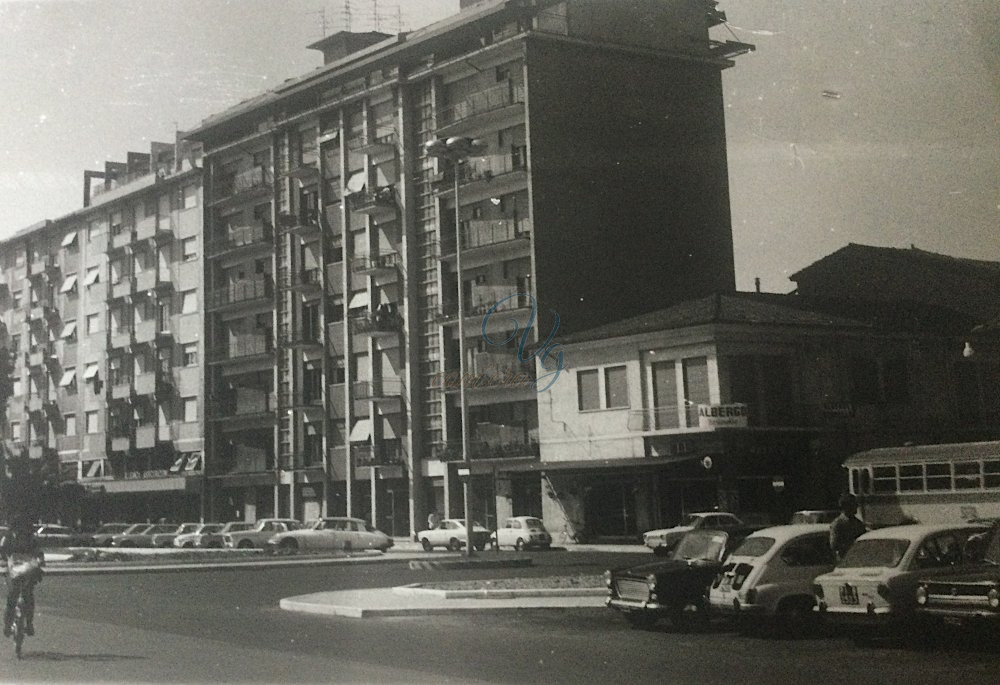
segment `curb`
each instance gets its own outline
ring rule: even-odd
[[[406,559],[378,556],[380,557],[349,557],[314,559],[304,558],[294,559],[242,561],[195,563],[159,564],[142,564],[107,566],[86,565],[46,566],[46,575],[84,575],[146,573],[161,573],[201,571],[248,569],[260,569],[292,567],[322,566],[344,564],[362,565],[386,563],[404,563]]]
[[[489,560],[467,559],[455,559],[436,561],[412,560],[408,563],[410,570],[459,570],[482,569],[514,568],[530,566],[534,563],[531,558],[516,558],[514,559],[493,559]]]
[[[546,588],[459,590],[446,590],[426,588],[418,584],[403,586],[392,587],[393,594],[405,596],[431,597],[443,599],[506,599],[544,597],[554,597],[603,596],[607,595],[607,588]]]

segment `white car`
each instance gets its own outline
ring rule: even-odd
[[[538,518],[530,516],[518,516],[507,519],[503,527],[498,529],[491,539],[491,544],[495,547],[509,546],[519,551],[530,547],[547,548],[551,545],[552,538],[546,529],[543,522]]]
[[[263,548],[271,537],[278,533],[297,530],[303,526],[300,521],[294,519],[272,518],[266,518],[258,521],[252,529],[237,531],[233,530],[223,533],[222,538],[226,547],[244,549]]]
[[[217,523],[208,523],[204,524],[198,524],[196,528],[192,531],[176,535],[172,541],[173,547],[186,548],[195,548],[202,535],[209,535],[214,533],[218,533],[223,529],[223,524]]]
[[[467,536],[464,520],[450,519],[442,519],[436,528],[420,531],[417,535],[417,540],[421,543],[424,550],[429,551],[436,547],[445,547],[453,551],[460,551],[465,545]],[[483,550],[490,539],[491,535],[489,531],[477,523],[473,521],[472,544],[476,550]]]
[[[355,550],[373,549],[385,552],[393,545],[393,540],[382,532],[360,519],[344,517],[328,517],[309,522],[307,527],[275,534],[267,542],[268,547],[288,552],[295,551],[320,551],[341,550],[348,552]]]
[[[834,567],[835,559],[829,543],[829,524],[791,524],[763,529],[748,536],[727,558],[710,591],[709,598],[712,610],[741,620],[748,617],[779,617],[786,620],[784,628],[790,629],[800,628],[814,613],[813,579],[818,575],[831,571]]]
[[[153,547],[168,547],[172,546],[175,539],[178,535],[193,533],[203,524],[195,523],[183,523],[176,527],[174,531],[170,533],[160,533],[152,535],[151,542]]]
[[[724,512],[697,512],[686,515],[680,524],[670,528],[651,530],[643,534],[643,543],[659,555],[668,555],[684,535],[693,530],[697,529],[720,530],[727,531],[732,529],[744,527],[744,523],[733,514]]]
[[[967,548],[969,538],[988,529],[985,525],[938,524],[934,525],[907,525],[884,528],[863,534],[853,544],[833,571],[816,577],[813,588],[818,610],[829,619],[873,628],[893,621],[900,627],[916,608],[916,589],[920,580],[953,573],[964,568],[974,568],[978,560],[968,557]]]

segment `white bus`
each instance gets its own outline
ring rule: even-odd
[[[852,455],[843,463],[849,474],[849,490],[858,498],[861,517],[871,526],[893,525],[909,520],[925,523],[951,523],[982,519],[1000,518],[1000,441],[929,445],[874,449]]]

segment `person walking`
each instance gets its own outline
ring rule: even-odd
[[[830,546],[838,561],[842,559],[856,539],[866,532],[867,528],[863,521],[857,517],[858,505],[856,497],[846,492],[839,500],[840,514],[830,525]]]

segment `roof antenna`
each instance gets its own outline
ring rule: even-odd
[[[755,290],[757,294],[761,294],[761,281],[760,277],[755,277],[754,281],[755,285]]]

